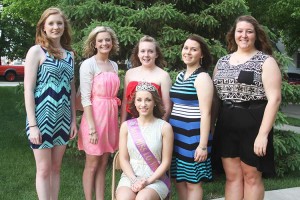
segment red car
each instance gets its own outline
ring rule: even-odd
[[[0,76],[4,76],[4,78],[8,81],[13,81],[18,77],[24,77],[24,66],[22,65],[0,65]]]

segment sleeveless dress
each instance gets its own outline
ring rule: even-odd
[[[216,66],[217,70],[213,81],[218,93],[218,97],[223,101],[231,101],[237,103],[250,103],[254,105],[247,108],[241,108],[235,107],[229,108],[225,105],[221,106],[215,131],[213,145],[214,168],[217,170],[221,170],[221,165],[220,158],[239,157],[241,161],[251,166],[255,167],[267,177],[275,175],[274,150],[273,145],[273,129],[271,129],[268,135],[268,141],[266,155],[262,157],[257,156],[253,151],[254,143],[260,128],[267,102],[267,98],[265,92],[262,80],[262,67],[264,63],[270,56],[260,51],[258,51],[254,56],[244,63],[236,65],[229,64],[230,58],[232,54],[227,55],[219,59]]]
[[[118,119],[118,107],[121,103],[117,97],[118,89],[119,91],[120,81],[115,66],[113,65],[115,72],[101,72],[93,78],[91,99],[93,115],[96,131],[98,135],[98,144],[91,144],[89,140],[89,127],[86,118],[85,113],[83,113],[78,136],[78,146],[79,150],[84,150],[87,154],[92,155],[96,155],[100,156],[108,152],[112,153],[118,149],[119,136]]]
[[[35,104],[35,112],[37,125],[42,135],[42,144],[40,145],[32,144],[29,140],[31,148],[35,149],[52,148],[57,145],[66,145],[69,140],[71,120],[71,103],[70,99],[71,93],[71,82],[74,76],[74,64],[72,56],[70,52],[66,50],[66,57],[60,60],[53,58],[46,50],[42,48],[46,55],[46,59],[39,67],[37,73],[36,87],[34,92]],[[28,119],[26,119],[26,131],[28,138],[30,133]]]
[[[199,108],[199,103],[196,89],[194,85],[195,80],[199,73],[203,72],[201,68],[196,69],[188,79],[184,80],[185,71],[179,73],[173,86],[170,91],[170,95],[173,106],[169,121],[172,126],[174,133],[174,146],[171,167],[171,177],[176,179],[176,182],[181,182],[198,183],[201,181],[210,181],[212,178],[211,155],[212,134],[209,135],[208,144],[207,148],[208,152],[207,160],[199,163],[194,161],[194,154],[196,149],[199,144],[200,138],[201,114]]]
[[[161,119],[156,119],[153,124],[143,127],[139,126],[139,127],[148,147],[154,155],[159,162],[161,162],[162,156],[162,128],[165,121]],[[137,177],[150,177],[153,173],[153,172],[144,160],[144,159],[138,150],[132,138],[129,129],[128,131],[127,142],[127,146],[130,159],[130,163],[134,172]],[[162,200],[166,198],[169,192],[168,188],[162,180],[158,180],[153,183],[145,187],[150,188],[156,191]],[[129,178],[123,173],[122,173],[117,189],[122,186],[131,187],[131,183]]]

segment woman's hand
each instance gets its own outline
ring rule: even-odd
[[[74,139],[76,137],[78,130],[77,129],[76,122],[72,122],[71,125],[70,140]]]
[[[93,144],[97,144],[98,142],[98,135],[96,131],[91,131],[89,134],[90,139],[90,143]]]
[[[138,192],[145,188],[148,184],[149,186],[149,184],[146,178],[139,178],[132,184],[131,188],[133,192]]]
[[[266,155],[266,152],[268,140],[267,136],[265,136],[257,135],[257,136],[254,143],[254,152],[257,156],[261,156],[261,157]]]
[[[32,144],[37,144],[37,145],[42,143],[42,136],[40,130],[37,126],[33,126],[35,127],[30,127],[30,130],[29,139]]]
[[[202,147],[198,146],[195,151],[194,157],[194,161],[197,162],[202,162],[206,160],[207,158],[207,147]]]

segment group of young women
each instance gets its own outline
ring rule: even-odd
[[[169,74],[162,69],[167,65],[159,46],[155,39],[149,36],[142,37],[132,51],[131,62],[133,67],[126,72],[121,112],[121,126],[119,132],[118,111],[121,101],[117,97],[120,85],[117,63],[108,58],[119,51],[119,44],[115,33],[111,28],[100,26],[92,30],[84,45],[84,55],[87,59],[83,61],[80,67],[80,80],[81,102],[84,110],[78,134],[78,148],[85,151],[86,159],[82,179],[85,197],[89,200],[95,196],[97,200],[105,198],[105,171],[110,154],[119,149],[120,155],[120,162],[123,172],[116,191],[116,198],[124,200],[135,199],[164,199],[169,195],[171,184],[166,172],[170,170],[180,200],[194,200],[203,198],[202,182],[212,181],[212,154],[214,159],[221,158],[226,177],[225,199],[253,199],[262,200],[264,196],[264,188],[261,173],[274,174],[274,166],[273,135],[272,128],[281,99],[281,76],[279,68],[272,54],[272,49],[266,34],[256,20],[250,16],[240,16],[235,22],[227,36],[229,54],[218,60],[211,80],[208,70],[212,63],[212,57],[204,39],[198,35],[190,35],[182,45],[181,56],[186,69],[179,73],[173,86]],[[30,48],[26,57],[24,87],[25,102],[27,115],[26,126],[27,135],[36,161],[36,188],[39,199],[58,199],[62,158],[69,140],[77,136],[75,104],[74,57],[71,44],[69,24],[64,14],[57,8],[49,8],[42,15],[37,25],[36,45]]]

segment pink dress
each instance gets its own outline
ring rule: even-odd
[[[118,149],[119,136],[118,119],[118,107],[121,103],[120,99],[117,98],[117,94],[120,86],[120,81],[117,73],[111,72],[102,72],[94,77],[92,85],[92,92],[91,97],[93,116],[98,137],[98,144],[91,144],[89,141],[89,127],[86,119],[85,114],[83,114],[80,126],[78,142],[78,146],[79,150],[84,150],[87,154],[92,155],[101,155],[108,152],[112,153]]]

